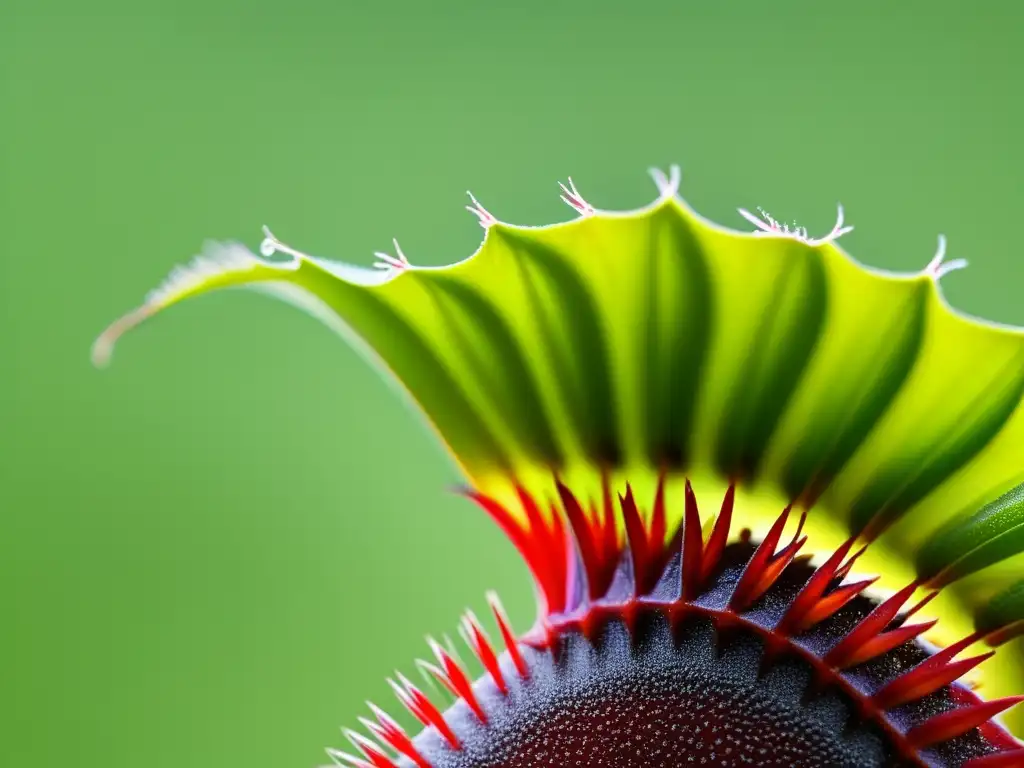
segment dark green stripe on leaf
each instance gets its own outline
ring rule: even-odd
[[[893,321],[883,332],[871,337],[873,353],[866,358],[869,369],[835,370],[835,385],[822,391],[806,422],[808,426],[783,472],[782,484],[789,497],[813,503],[844,467],[891,404],[916,362],[924,335],[928,286],[922,282],[909,294],[905,307],[894,314]]]
[[[595,299],[574,267],[569,264],[567,258],[554,249],[530,237],[503,229],[499,232],[520,256],[518,260],[531,305],[530,310],[542,328],[542,341],[548,364],[555,370],[564,406],[587,454],[598,464],[616,465],[621,457],[616,425],[616,409],[611,387],[612,375],[605,331]],[[587,253],[576,253],[574,260],[586,260]]]
[[[645,377],[646,451],[652,466],[681,468],[688,461],[699,388],[712,330],[712,293],[706,257],[687,220],[682,219],[675,208],[666,208],[655,214],[651,221],[644,322],[637,324],[639,332],[638,347],[643,351],[640,375]]]
[[[1024,483],[985,506],[975,514],[965,519],[955,519],[935,533],[920,550],[917,557],[918,572],[924,578],[930,579],[940,574],[942,583],[951,582],[1024,551]]]
[[[755,476],[770,439],[812,354],[822,329],[827,307],[827,281],[820,256],[804,246],[792,244],[791,266],[778,273],[770,302],[755,321],[756,329],[727,399],[716,454],[716,464],[723,475],[738,480],[750,480]],[[722,306],[720,312],[730,312],[729,306]],[[745,312],[748,308],[738,307],[734,311]]]
[[[451,342],[457,346],[459,354],[487,394],[491,406],[512,427],[523,448],[531,457],[552,468],[561,467],[561,457],[542,400],[519,343],[505,319],[499,314],[492,303],[471,286],[450,276],[436,275],[423,282],[435,299],[439,310],[445,319]],[[464,324],[468,322],[472,327],[472,334]]]
[[[907,456],[905,460],[891,465],[867,486],[851,507],[850,523],[853,530],[876,535],[935,489],[951,475],[984,449],[1000,431],[1017,408],[1024,393],[1024,367],[1019,355],[1005,367],[1009,370],[1005,377],[995,376],[989,386],[974,400],[974,410],[954,419],[944,416],[950,421],[947,437],[928,446],[926,453]],[[944,418],[940,412],[935,418]]]

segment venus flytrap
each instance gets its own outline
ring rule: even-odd
[[[329,261],[291,249],[265,228],[260,257],[239,244],[212,245],[98,338],[93,358],[103,364],[123,333],[183,299],[224,287],[255,287],[297,304],[369,350],[416,401],[466,477],[464,494],[498,524],[529,565],[538,595],[535,625],[518,636],[492,596],[491,633],[469,612],[459,632],[484,672],[473,682],[452,643],[427,642],[434,659],[417,663],[422,673],[456,698],[444,709],[399,672],[390,682],[400,702],[424,727],[411,736],[375,704],[361,734],[346,730],[350,751],[328,750],[335,763],[360,768],[553,768],[557,766],[956,766],[998,768],[1024,765],[1024,748],[998,718],[1020,701],[990,670],[994,652],[1024,630],[1024,576],[1003,565],[1024,552],[1024,331],[959,314],[945,302],[939,281],[966,261],[946,261],[944,237],[927,268],[907,275],[866,268],[843,251],[838,241],[851,230],[840,205],[832,231],[815,238],[803,227],[739,209],[755,231],[730,230],[704,219],[679,197],[680,170],[651,171],[660,196],[649,206],[625,213],[598,209],[567,179],[560,196],[577,214],[571,222],[524,228],[501,221],[468,194],[485,239],[475,254],[447,267],[414,267],[397,244],[370,269]]]

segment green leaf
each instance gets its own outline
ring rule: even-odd
[[[1020,495],[999,496],[1024,481],[1019,445],[1024,444],[1024,332],[962,316],[946,306],[934,271],[900,275],[864,268],[832,242],[811,242],[792,233],[743,233],[713,225],[669,194],[644,209],[626,213],[591,212],[571,222],[537,229],[492,223],[478,252],[447,268],[413,268],[392,259],[393,270],[375,271],[315,259],[271,243],[292,258],[287,262],[263,260],[236,244],[214,247],[101,337],[95,352],[103,359],[120,333],[183,299],[222,287],[257,286],[316,314],[370,353],[413,397],[474,486],[494,496],[509,498],[516,484],[549,496],[553,474],[577,478],[597,493],[604,471],[640,487],[662,472],[699,478],[695,485],[717,496],[727,482],[773,506],[772,517],[788,500],[813,508],[812,518],[881,540],[927,574],[966,575],[1019,553],[1024,544]],[[1006,597],[1001,620],[1024,619],[1024,606]],[[744,525],[758,525],[758,504],[736,504]],[[972,605],[979,616],[994,608],[987,598]]]
[[[632,395],[643,405],[637,428],[643,430],[645,459],[653,466],[685,467],[693,453],[691,443],[697,411],[697,398],[711,340],[713,316],[712,295],[707,258],[692,223],[667,208],[652,215],[645,246],[648,256],[648,267],[643,275],[641,321],[635,324],[633,348],[646,352],[646,360],[633,358],[628,364],[637,372],[636,390]]]
[[[917,556],[918,571],[926,578],[937,578],[946,583],[957,580],[1024,551],[1024,485],[1020,485],[985,506],[973,515],[954,519],[927,541]]]

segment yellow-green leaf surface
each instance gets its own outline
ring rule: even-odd
[[[658,472],[692,478],[699,494],[716,498],[730,481],[741,490],[736,512],[747,526],[759,530],[790,500],[810,509],[810,524],[824,533],[811,542],[827,546],[854,532],[878,539],[889,586],[904,578],[971,578],[960,598],[986,629],[1024,620],[1020,569],[1000,567],[1024,547],[1024,507],[1015,488],[1024,482],[1024,333],[965,317],[945,305],[934,269],[902,275],[870,270],[853,261],[834,241],[813,241],[790,232],[744,233],[712,225],[668,192],[647,208],[623,214],[589,210],[573,222],[532,229],[488,221],[483,245],[471,257],[444,268],[415,268],[395,259],[385,270],[362,269],[316,259],[285,249],[290,261],[262,259],[236,243],[217,247],[177,274],[142,307],[100,338],[96,355],[105,357],[119,332],[181,299],[224,286],[265,288],[317,315],[372,352],[415,400],[464,472],[469,483],[494,496],[508,499],[516,483],[548,496],[556,473],[584,490],[597,491],[601,471],[641,489],[652,487]]]

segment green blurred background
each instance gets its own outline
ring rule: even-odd
[[[843,244],[868,264],[910,270],[928,263],[940,231],[973,267],[944,281],[952,304],[997,320],[1024,324],[1024,262],[1016,247],[1024,162],[1021,140],[1022,11],[1009,2],[652,2],[378,2],[227,0],[4,0],[0,9],[0,221],[4,245],[0,268],[0,764],[123,768],[314,766],[364,710],[365,697],[394,709],[384,678],[424,653],[423,634],[451,631],[465,605],[483,610],[485,589],[499,589],[519,630],[532,619],[530,582],[510,547],[478,510],[446,491],[457,475],[423,424],[358,356],[310,318],[255,294],[228,292],[184,306],[126,339],[109,371],[93,370],[87,357],[93,337],[210,237],[258,242],[264,222],[288,242],[314,253],[365,264],[396,235],[412,261],[439,264],[470,254],[482,233],[463,206],[467,186],[502,220],[540,224],[570,218],[554,183],[570,175],[598,207],[634,207],[654,197],[646,167],[681,162],[684,194],[702,213],[738,227],[735,206],[762,206],[824,232],[840,199],[857,228]]]

